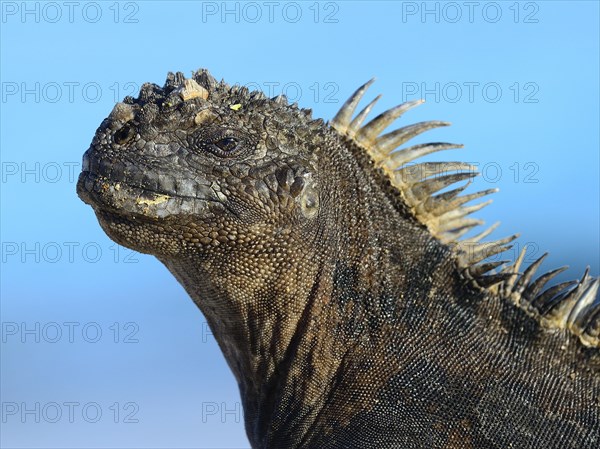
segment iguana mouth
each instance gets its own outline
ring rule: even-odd
[[[208,207],[209,203],[221,203],[218,199],[187,196],[161,190],[154,190],[132,184],[126,181],[114,180],[106,176],[88,171],[82,171],[78,178],[77,189],[79,197],[86,203],[97,209],[122,215],[124,210],[130,215],[138,215],[150,218],[165,218],[171,215],[191,215],[202,214]]]

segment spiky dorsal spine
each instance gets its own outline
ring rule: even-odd
[[[489,189],[466,195],[459,195],[477,174],[474,166],[459,162],[428,162],[406,165],[421,157],[442,150],[462,148],[460,144],[442,143],[421,144],[397,149],[412,138],[428,130],[450,125],[441,121],[430,121],[413,124],[382,134],[387,127],[404,113],[425,101],[419,100],[403,103],[382,113],[363,125],[365,120],[380,96],[376,97],[355,116],[357,107],[369,87],[373,83],[373,79],[356,89],[329,124],[341,134],[351,139],[368,153],[376,165],[382,169],[416,219],[427,227],[431,233],[443,243],[453,247],[458,265],[466,279],[474,282],[481,288],[496,296],[509,300],[548,327],[567,329],[578,336],[583,345],[600,348],[600,298],[598,294],[600,279],[588,277],[588,269],[580,280],[561,283],[542,291],[544,285],[567,267],[551,271],[532,281],[533,276],[546,254],[532,264],[521,275],[519,271],[525,255],[525,247],[514,263],[485,261],[490,257],[506,251],[517,235],[490,242],[480,242],[497,227],[498,222],[476,236],[460,240],[470,229],[484,222],[467,216],[492,202],[487,201],[467,207],[466,203],[497,191],[497,189]],[[442,193],[438,192],[460,181],[468,181],[461,186]]]

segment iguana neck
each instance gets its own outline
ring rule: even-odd
[[[365,176],[356,163],[348,162],[357,168],[355,173],[347,173],[344,179],[323,180],[337,187],[323,190],[330,193],[322,199],[324,213],[310,235],[292,230],[285,235],[260,236],[262,241],[271,242],[258,251],[253,247],[223,246],[218,257],[191,255],[175,260],[163,260],[203,312],[240,386],[248,435],[256,447],[283,447],[283,441],[306,441],[312,432],[327,432],[332,430],[318,427],[324,425],[335,427],[346,423],[317,423],[319,415],[327,407],[344,405],[348,412],[339,416],[350,417],[374,403],[350,401],[347,395],[360,394],[361,389],[372,385],[373,367],[386,357],[391,333],[398,332],[398,340],[407,329],[391,327],[393,318],[403,314],[409,303],[433,297],[433,286],[447,286],[452,283],[445,279],[432,282],[438,271],[445,277],[450,269],[437,270],[437,266],[451,263],[447,250],[419,227],[399,218],[393,204],[372,178]],[[376,378],[387,381],[378,371]],[[408,300],[404,292],[414,292]],[[286,245],[277,244],[283,237]]]

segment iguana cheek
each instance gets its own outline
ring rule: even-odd
[[[309,172],[300,177],[296,178],[290,188],[290,194],[296,198],[296,202],[300,207],[300,212],[304,217],[309,219],[314,217],[318,214],[320,204],[318,191],[316,188],[315,182]]]
[[[318,193],[313,187],[310,186],[305,189],[303,193],[300,197],[300,205],[302,214],[307,218],[312,218],[316,216],[319,210],[319,205],[320,205]]]

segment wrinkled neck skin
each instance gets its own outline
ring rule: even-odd
[[[416,297],[428,299],[432,293],[425,285],[416,286],[426,276],[435,277],[435,265],[450,263],[446,251],[417,225],[401,219],[387,196],[357,169],[355,175],[342,179],[323,180],[321,204],[317,225],[304,230],[288,229],[285,236],[263,235],[264,247],[260,252],[251,247],[223,246],[215,256],[204,254],[162,261],[181,283],[204,314],[239,384],[249,439],[255,448],[311,447],[337,427],[347,425],[351,416],[375,404],[350,400],[350,396],[374,384],[372,368],[379,367],[389,356],[389,332],[398,332],[398,340],[407,329],[389,324],[399,316],[409,312],[403,310],[402,289],[419,293]],[[343,161],[338,154],[336,163],[346,167],[357,165],[353,160]],[[325,173],[341,173],[338,169],[323,167]],[[340,416],[339,422],[332,422],[330,416]],[[446,280],[435,285],[448,285]]]
[[[289,386],[281,384],[298,361],[296,355],[307,338],[307,323],[312,315],[317,313],[315,303],[322,300],[323,296],[316,298],[315,293],[323,288],[319,272],[323,262],[297,267],[284,264],[273,267],[273,271],[260,279],[260,288],[248,287],[253,276],[258,276],[260,268],[250,269],[249,274],[242,273],[235,267],[236,255],[232,254],[228,259],[231,263],[217,275],[210,268],[212,262],[188,260],[164,261],[169,270],[174,274],[203,313],[239,385],[244,411],[247,432],[253,447],[269,447],[265,442],[284,394],[283,390]],[[320,259],[305,247],[301,254],[312,262]]]

